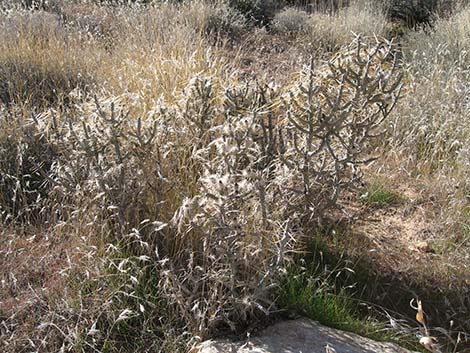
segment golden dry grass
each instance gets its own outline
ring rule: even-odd
[[[374,40],[367,36],[362,50],[342,47],[356,38],[353,32],[374,35],[383,44],[391,26],[383,13],[362,0],[331,14],[297,12],[278,18],[278,34],[256,28],[226,3],[197,1],[125,7],[62,3],[45,11],[8,10],[0,15],[0,115],[1,221],[0,264],[5,269],[0,290],[1,347],[13,352],[28,349],[50,352],[63,348],[74,352],[154,349],[161,352],[184,351],[194,343],[222,329],[237,330],[276,307],[272,289],[278,285],[290,250],[303,250],[304,236],[324,220],[322,212],[338,201],[356,210],[362,207],[382,224],[363,219],[352,226],[358,238],[343,239],[332,246],[351,246],[353,256],[381,241],[387,243],[372,257],[378,269],[395,274],[403,270],[422,280],[404,282],[421,287],[435,275],[435,284],[445,292],[451,285],[443,279],[463,278],[468,268],[468,131],[466,50],[470,43],[466,30],[467,10],[450,19],[438,21],[434,32],[417,32],[401,39],[403,61],[392,70],[393,55],[385,44],[373,55]],[[383,178],[394,195],[414,191],[400,201],[369,209],[349,193],[337,199],[340,191],[359,176],[357,158],[369,158],[374,148],[387,156],[365,171],[369,179]],[[404,75],[405,86],[394,116],[387,116],[398,87],[384,81]],[[304,24],[298,37],[283,33],[282,21],[293,23],[301,17]],[[341,47],[341,53],[311,73],[309,56],[328,58]],[[429,241],[435,254],[407,246],[414,241]],[[387,129],[383,144],[365,136]],[[281,62],[291,53],[302,53],[302,60]],[[417,258],[412,268],[406,267],[405,256]],[[420,200],[432,199],[432,206],[421,208]],[[361,79],[353,78],[356,71],[362,71]],[[283,85],[270,82],[275,75]],[[423,230],[432,229],[432,240]],[[308,121],[313,111],[318,120]],[[388,119],[379,124],[382,112]],[[317,126],[316,135],[307,132]]]

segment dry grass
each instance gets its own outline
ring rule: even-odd
[[[81,37],[79,33],[68,34],[61,26],[58,17],[52,14],[41,12],[34,13],[23,12],[13,16],[3,16],[0,24],[3,38],[0,49],[0,75],[2,83],[0,89],[0,98],[2,102],[8,104],[13,103],[41,107],[56,103],[67,99],[67,95],[75,88],[85,90],[94,84],[94,73],[101,53],[95,48],[91,49],[93,44],[89,39]]]
[[[276,14],[272,22],[272,29],[277,33],[281,33],[297,36],[299,41],[304,42],[304,46],[308,47],[311,54],[317,52],[314,56],[316,56],[320,53],[329,53],[334,52],[344,45],[350,42],[357,34],[361,34],[370,36],[375,35],[386,37],[391,28],[382,6],[372,3],[367,0],[357,0],[352,2],[347,6],[341,6],[335,11],[317,11],[309,13],[303,10],[296,8],[287,8]]]
[[[355,34],[375,35],[386,36],[389,24],[383,11],[379,5],[367,1],[360,0],[351,2],[351,5],[340,9],[336,12],[332,14],[314,13],[311,17],[311,32],[310,37],[312,41],[316,41],[329,50],[333,51],[345,43],[351,40]]]
[[[283,31],[303,33],[287,37],[306,53],[316,52],[328,62],[306,65],[299,74],[282,76],[282,87],[271,81],[271,54],[279,46],[263,47],[262,39],[273,35],[266,30],[260,36],[245,36],[253,24],[225,2],[192,2],[121,6],[58,2],[42,11],[7,10],[0,16],[0,172],[1,266],[5,267],[0,292],[1,347],[13,352],[22,350],[55,351],[184,351],[200,340],[226,330],[236,332],[278,308],[272,290],[279,285],[292,252],[303,248],[305,234],[335,212],[346,190],[350,193],[362,178],[361,169],[385,132],[396,156],[408,155],[411,174],[425,173],[442,179],[437,196],[445,209],[435,220],[455,230],[451,242],[460,250],[466,247],[467,133],[465,104],[467,56],[460,50],[469,46],[465,28],[468,11],[438,22],[434,33],[419,32],[405,38],[402,64],[398,64],[398,47],[383,38],[390,26],[382,12],[361,1],[327,14],[285,10],[274,19],[275,38],[284,42]],[[238,71],[244,43],[250,43],[267,56],[261,68],[254,66],[255,81]],[[390,121],[391,110],[398,107],[399,113]],[[406,85],[399,102],[402,76]],[[402,205],[384,202],[383,209]],[[448,43],[423,47],[425,40],[429,43]]]
[[[83,259],[69,260],[62,273],[81,268],[89,272],[83,289],[60,304],[53,296],[38,297],[45,307],[29,320],[7,313],[8,340],[2,342],[17,349],[37,346],[49,351],[62,344],[70,350],[96,349],[111,350],[130,332],[139,332],[134,348],[152,339],[160,350],[174,340],[146,332],[152,327],[161,332],[174,313],[180,317],[180,334],[185,327],[198,340],[224,327],[236,330],[255,317],[269,313],[275,306],[270,295],[278,282],[301,220],[314,222],[337,201],[338,195],[359,177],[357,170],[350,172],[346,165],[359,165],[369,141],[395,102],[399,78],[386,42],[356,42],[317,73],[308,68],[290,87],[235,82],[226,63],[217,58],[217,48],[206,43],[213,38],[213,19],[225,17],[226,5],[183,4],[161,5],[149,8],[66,7],[56,10],[64,15],[49,28],[48,13],[25,13],[26,28],[18,32],[20,47],[12,36],[3,44],[12,61],[38,65],[42,77],[47,77],[48,55],[53,52],[57,61],[66,64],[67,85],[31,81],[26,73],[10,70],[10,75],[26,85],[9,87],[7,92],[15,92],[3,111],[2,122],[9,128],[2,137],[3,153],[11,159],[2,167],[9,177],[4,180],[3,223],[12,227],[24,227],[27,234],[47,223],[53,239],[63,237],[63,227],[83,241],[88,250]],[[71,80],[84,74],[86,68],[94,84],[83,88]],[[14,325],[36,326],[36,333],[26,340]],[[165,318],[151,317],[158,301],[167,302]],[[103,259],[94,264],[85,259],[96,256]],[[4,19],[20,22],[21,17],[13,16]],[[68,44],[68,51],[60,52],[64,42]],[[381,91],[363,89],[370,84]],[[10,69],[6,57],[1,67]],[[112,18],[104,36],[102,29]],[[15,286],[9,277],[5,286]],[[80,23],[75,19],[86,11]],[[316,164],[314,155],[324,160]],[[38,29],[31,24],[41,20]],[[31,117],[28,109],[38,110]],[[20,247],[21,237],[13,242]],[[47,86],[56,90],[48,94]],[[320,100],[313,105],[314,95]],[[363,94],[353,94],[362,88]]]
[[[2,46],[0,62],[2,77],[2,101],[7,104],[1,111],[2,195],[2,256],[5,275],[2,279],[1,319],[3,323],[1,346],[9,352],[33,349],[51,352],[61,350],[86,351],[93,347],[112,352],[127,333],[125,308],[141,314],[134,322],[139,331],[130,349],[155,346],[155,350],[177,351],[186,341],[169,309],[164,306],[156,288],[158,277],[150,273],[152,267],[125,251],[129,232],[147,217],[171,218],[172,207],[176,208],[181,196],[169,186],[166,196],[176,203],[165,211],[153,190],[161,184],[155,159],[148,154],[149,140],[157,108],[164,109],[163,103],[179,101],[190,78],[199,74],[213,75],[225,82],[225,68],[203,38],[206,20],[204,4],[160,5],[148,10],[138,7],[130,9],[72,5],[63,5],[58,14],[41,12],[8,12],[2,15]],[[90,156],[80,148],[84,123],[97,130],[96,117],[107,131],[116,127],[98,116],[91,94],[100,96],[100,104],[108,111],[112,100],[116,109],[132,110],[142,124],[142,135],[135,135],[135,157],[146,158],[144,169],[117,189],[113,185],[119,176],[111,168],[121,168],[118,160],[103,160],[104,164],[89,166]],[[98,134],[102,142],[95,155],[100,161],[110,151],[107,145],[113,142]],[[146,300],[130,301],[131,287],[145,295]],[[184,184],[184,162],[178,150],[172,151],[182,164],[178,178]],[[42,262],[40,273],[19,263]],[[113,211],[114,203],[118,203],[121,211],[127,207],[137,207],[124,215]],[[137,120],[129,120],[126,133],[135,130]],[[90,178],[94,175],[104,177],[96,186]],[[96,188],[104,187],[108,196],[96,194]],[[65,259],[55,262],[41,256],[48,251],[51,259]],[[124,258],[129,270],[118,266]],[[48,246],[49,242],[59,243],[60,247]],[[170,169],[175,167],[167,153]],[[68,153],[70,163],[63,164]],[[126,173],[136,170],[130,165]],[[109,168],[106,177],[102,168]],[[149,179],[153,175],[156,185]]]
[[[404,44],[404,50],[409,91],[405,96],[397,110],[401,113],[396,116],[391,126],[391,141],[393,150],[407,155],[406,159],[412,164],[411,173],[418,175],[431,176],[437,180],[433,192],[437,193],[442,206],[439,222],[449,230],[442,236],[442,243],[454,238],[459,245],[460,251],[464,251],[462,246],[469,242],[466,229],[467,219],[467,192],[468,188],[467,169],[467,143],[469,134],[468,125],[469,109],[468,98],[468,59],[466,50],[470,41],[465,29],[468,25],[469,13],[467,8],[450,18],[437,21],[435,29],[430,33],[420,32],[409,35]]]
[[[416,149],[413,155],[418,160],[421,156],[431,164],[435,164],[457,156],[455,151],[461,148],[468,127],[461,122],[466,120],[468,106],[466,102],[468,67],[469,60],[467,52],[470,41],[467,30],[470,13],[468,9],[456,14],[453,18],[438,20],[435,30],[430,33],[423,31],[410,34],[404,44],[404,54],[408,67],[410,92],[407,99],[402,101],[401,116],[397,121],[393,135],[410,146],[414,145]],[[410,118],[413,113],[414,119]]]

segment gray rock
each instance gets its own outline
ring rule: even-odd
[[[362,337],[356,334],[322,326],[314,321],[307,319],[296,320],[280,322],[262,331],[256,336],[242,342],[232,342],[221,340],[203,342],[199,347],[199,353],[411,353],[411,351],[402,348],[395,344],[377,342],[367,338]],[[330,350],[326,349],[328,344]]]

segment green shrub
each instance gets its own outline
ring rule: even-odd
[[[307,264],[304,259],[298,260],[290,269],[280,288],[280,296],[279,301],[282,308],[301,315],[306,316],[322,324],[339,329],[354,332],[366,337],[370,337],[377,340],[391,340],[396,339],[396,333],[385,329],[385,324],[364,315],[364,310],[361,313],[360,302],[353,299],[352,294],[343,289],[338,289],[338,277],[347,277],[348,272],[354,272],[354,270],[348,267],[341,268],[338,266],[325,272],[324,269],[332,264],[324,264],[321,260],[315,263],[310,256]],[[350,289],[354,286],[350,285]]]
[[[317,233],[314,239],[310,239],[305,253],[296,256],[288,270],[288,274],[284,279],[279,289],[279,301],[282,308],[303,316],[306,316],[325,325],[343,330],[354,332],[363,336],[379,341],[395,342],[413,351],[422,351],[416,339],[415,332],[406,320],[400,319],[403,314],[395,307],[391,308],[383,302],[383,298],[388,296],[391,301],[397,300],[394,296],[403,294],[399,290],[392,294],[386,293],[390,288],[389,278],[381,278],[375,274],[369,263],[343,252],[339,253],[334,251],[323,241],[330,231],[324,229]],[[405,298],[403,309],[407,313],[408,307]],[[341,251],[345,251],[342,244]]]
[[[390,4],[388,4],[388,15],[391,19],[400,21],[409,27],[414,28],[421,26],[427,26],[431,25],[435,18],[434,12],[437,1],[433,0],[420,0],[416,1],[398,0],[392,0]]]

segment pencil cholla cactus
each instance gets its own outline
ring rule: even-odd
[[[103,99],[98,98],[53,118],[49,138],[63,153],[53,165],[55,194],[81,210],[79,215],[71,206],[61,212],[61,218],[69,214],[106,229],[125,244],[133,237],[126,251],[153,260],[158,268],[161,294],[174,304],[192,334],[204,337],[222,326],[236,330],[255,316],[268,314],[275,306],[272,294],[284,271],[286,262],[305,231],[337,204],[341,191],[351,188],[360,177],[360,164],[368,157],[368,145],[380,134],[382,122],[389,114],[399,96],[401,79],[393,53],[393,44],[380,39],[364,40],[359,37],[326,64],[317,68],[308,65],[291,88],[256,82],[232,85],[223,90],[215,78],[199,76],[192,79],[176,103],[161,104],[144,114],[134,115],[126,106],[132,103],[132,95]]]
[[[358,165],[368,161],[363,159],[371,142],[381,134],[381,125],[393,108],[400,94],[402,77],[398,70],[393,44],[384,40],[365,41],[358,36],[349,46],[344,49],[316,74],[313,63],[305,69],[297,87],[289,92],[283,100],[283,107],[286,115],[284,152],[281,156],[284,163],[300,182],[302,188],[297,190],[303,195],[305,212],[311,211],[311,215],[320,216],[325,209],[335,205],[341,190],[352,186],[360,177]]]
[[[273,303],[267,295],[278,277],[279,266],[292,238],[287,222],[279,222],[271,216],[269,207],[273,203],[271,191],[266,190],[269,186],[269,169],[263,167],[266,154],[259,140],[261,129],[258,112],[260,97],[252,87],[227,91],[226,96],[225,113],[210,120],[215,124],[209,130],[213,137],[210,143],[201,146],[193,155],[202,168],[198,194],[185,200],[173,219],[173,225],[186,245],[175,257],[162,259],[164,279],[162,286],[170,297],[176,302],[193,330],[204,336],[223,323],[234,329],[238,328],[238,324],[246,321],[258,312],[268,312]],[[195,115],[184,114],[190,118]]]
[[[222,324],[235,329],[254,316],[268,313],[274,306],[271,296],[272,290],[279,282],[288,255],[308,221],[317,221],[329,209],[336,205],[341,191],[350,188],[360,178],[359,165],[367,159],[368,144],[381,133],[381,123],[389,114],[399,96],[401,79],[393,53],[393,44],[381,39],[364,40],[359,37],[327,64],[316,71],[312,64],[301,74],[297,84],[283,95],[279,87],[257,83],[226,89],[222,107],[214,107],[212,80],[202,77],[192,81],[182,117],[185,126],[200,138],[191,158],[192,163],[199,166],[198,191],[186,197],[171,221],[181,245],[177,253],[159,251],[163,292],[176,304],[193,331],[204,337]]]

